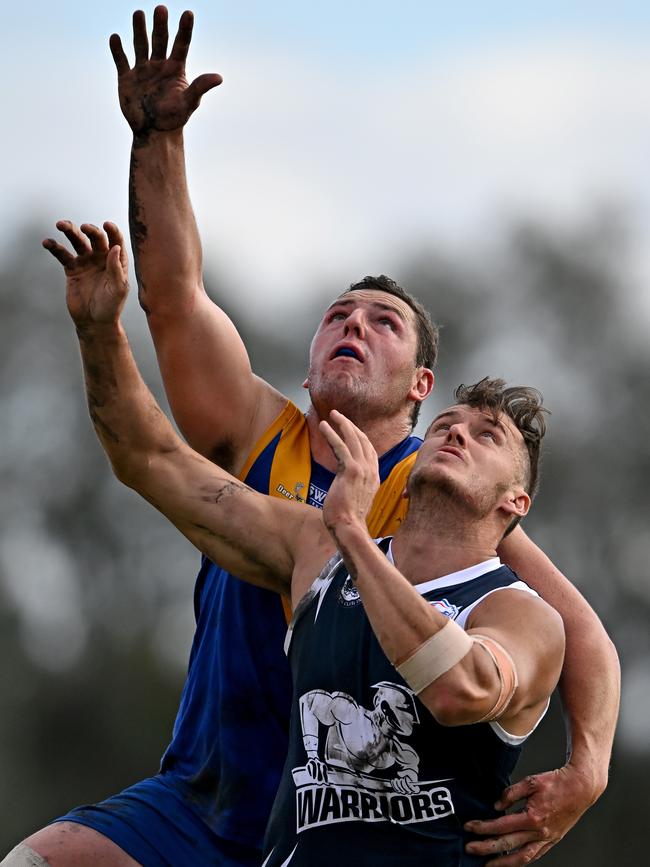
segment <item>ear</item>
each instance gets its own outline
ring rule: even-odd
[[[433,373],[429,368],[420,367],[415,371],[414,380],[408,396],[416,402],[421,402],[427,399],[433,389],[435,378]]]
[[[531,503],[531,497],[521,488],[515,488],[505,492],[499,507],[509,515],[515,517],[523,518],[528,513]]]

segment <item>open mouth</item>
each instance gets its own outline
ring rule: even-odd
[[[456,457],[461,460],[464,460],[462,453],[457,448],[446,446],[444,446],[440,448],[439,447],[438,451],[446,454],[450,454]]]
[[[349,357],[354,359],[362,363],[362,359],[359,354],[356,350],[349,346],[344,346],[338,348],[333,355],[332,358]]]

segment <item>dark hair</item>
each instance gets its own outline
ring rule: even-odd
[[[532,500],[538,491],[541,451],[541,442],[547,430],[545,415],[550,411],[543,406],[543,396],[536,388],[522,386],[506,387],[505,380],[486,377],[470,387],[462,384],[456,389],[454,395],[457,403],[491,411],[494,415],[495,420],[500,413],[507,415],[522,435],[528,457],[526,470],[524,474],[524,487]],[[521,518],[516,517],[506,529],[506,534],[512,531]]]
[[[433,368],[436,361],[438,349],[438,328],[432,321],[430,315],[419,300],[390,278],[385,275],[363,277],[361,281],[351,284],[344,294],[354,291],[369,290],[382,291],[397,297],[406,303],[415,313],[417,343],[415,363],[417,367]],[[416,425],[420,412],[421,402],[415,402],[411,417],[412,428]]]

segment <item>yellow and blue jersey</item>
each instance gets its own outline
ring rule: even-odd
[[[197,582],[195,600],[197,627],[187,680],[171,744],[162,760],[161,773],[173,775],[180,789],[218,835],[254,846],[261,843],[287,751],[292,684],[288,663],[282,648],[287,625],[281,598],[272,592],[244,583],[205,559]],[[312,461],[306,419],[296,406],[289,402],[255,447],[240,476],[257,491],[321,506],[335,475]],[[373,535],[391,533],[405,516],[406,502],[402,495],[420,440],[411,436],[380,458],[381,487],[368,522]]]
[[[80,808],[59,819],[80,822],[105,834],[146,867],[193,867],[197,864],[248,864],[244,851],[224,853],[224,846],[245,847],[255,864],[287,754],[292,685],[288,662],[282,648],[288,624],[279,595],[239,580],[204,557],[195,588],[196,627],[187,676],[171,742],[162,759],[158,774],[95,806]],[[260,492],[321,507],[335,475],[312,460],[306,419],[290,401],[255,446],[239,477]],[[402,494],[421,439],[409,436],[379,459],[381,485],[368,520],[373,537],[393,533],[405,515],[407,503]]]

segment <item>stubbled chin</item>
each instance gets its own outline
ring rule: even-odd
[[[481,487],[472,486],[472,481],[466,479],[462,481],[439,466],[430,476],[426,471],[413,474],[409,482],[409,492],[412,496],[419,488],[427,492],[430,502],[436,502],[458,510],[462,510],[469,516],[476,518],[485,518],[492,510],[497,500],[497,496]]]
[[[322,417],[322,412],[335,408],[349,416],[357,416],[359,411],[371,403],[369,391],[366,381],[354,375],[356,371],[348,370],[340,370],[333,372],[329,372],[316,379],[310,377],[310,386],[309,390],[311,401]]]
[[[321,394],[331,394],[333,390],[338,394],[366,392],[367,387],[365,378],[362,374],[360,365],[340,365],[334,369],[330,368],[320,376],[311,378],[312,385],[310,391],[317,396]]]

